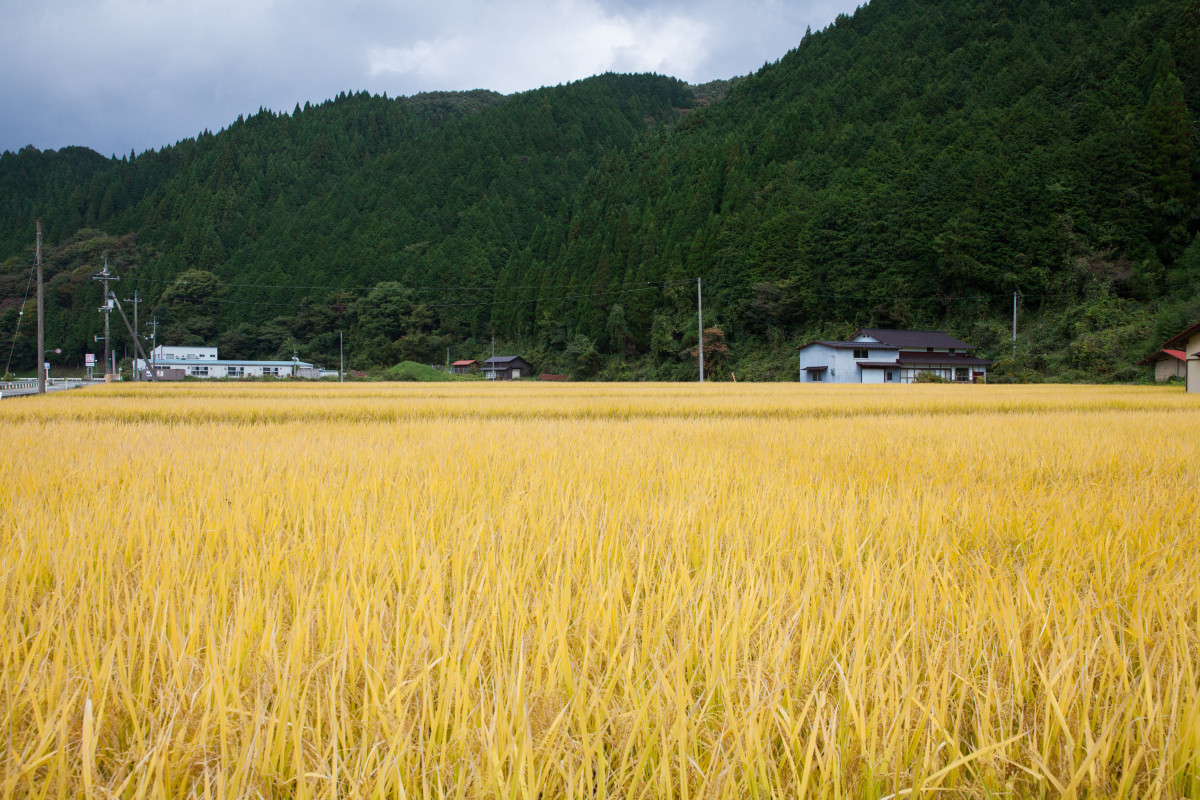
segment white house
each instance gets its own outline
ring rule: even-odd
[[[803,382],[854,383],[912,383],[920,373],[931,373],[952,382],[967,383],[986,382],[987,369],[993,362],[971,356],[974,347],[943,332],[862,328],[848,341],[815,341],[799,347],[799,378]]]
[[[1178,350],[1185,354],[1186,391],[1190,393],[1200,393],[1200,323],[1196,323],[1164,343],[1163,350]]]
[[[312,364],[295,358],[289,361],[259,360],[220,360],[217,347],[175,347],[159,346],[150,352],[150,361],[157,370],[183,370],[186,376],[201,378],[294,377],[317,378],[319,374]],[[145,376],[151,364],[138,358],[133,366]]]

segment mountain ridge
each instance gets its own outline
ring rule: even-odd
[[[1131,379],[1134,364],[1162,331],[1200,312],[1197,302],[1200,164],[1194,112],[1200,80],[1200,6],[1192,1],[1001,3],[984,0],[874,0],[747,77],[694,88],[665,76],[604,76],[516,95],[428,96],[419,107],[386,106],[361,92],[285,115],[264,112],[122,167],[122,180],[104,182],[96,162],[74,153],[69,168],[40,165],[48,180],[21,209],[10,188],[38,170],[1,167],[0,244],[12,275],[28,245],[31,214],[41,201],[53,242],[94,227],[138,236],[127,269],[142,282],[164,321],[166,338],[214,341],[249,356],[295,348],[310,359],[328,358],[334,330],[348,330],[358,366],[436,359],[448,344],[473,355],[493,334],[554,370],[585,377],[685,379],[694,372],[694,280],[710,285],[705,307],[731,347],[716,369],[764,379],[792,377],[791,346],[867,324],[948,328],[996,357],[1004,354],[1013,291],[1022,305],[1022,348],[1000,371],[1016,378]],[[213,273],[220,295],[198,313],[161,300],[189,269]],[[389,307],[395,323],[380,319],[374,307]]]

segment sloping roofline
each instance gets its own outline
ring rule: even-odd
[[[892,345],[898,348],[939,348],[965,350],[974,350],[974,347],[942,331],[885,329],[875,328],[860,328],[854,336],[868,336],[888,345]]]
[[[1183,361],[1187,359],[1186,353],[1180,350],[1168,349],[1161,349],[1150,355],[1138,362],[1138,365],[1147,366],[1154,364],[1161,360],[1164,355],[1168,357]]]
[[[1174,345],[1181,347],[1186,344],[1186,340],[1196,333],[1200,331],[1200,323],[1191,326],[1175,336],[1167,340],[1163,345],[1164,350],[1170,348]]]
[[[820,345],[836,349],[865,349],[888,350],[896,350],[900,349],[898,346],[863,342],[816,340],[805,343],[796,348],[798,350],[813,345]]]

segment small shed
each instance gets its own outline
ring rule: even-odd
[[[483,375],[490,380],[513,380],[531,376],[532,365],[526,360],[519,356],[496,356],[486,360],[483,365]]]
[[[1200,323],[1196,323],[1170,339],[1163,344],[1163,350],[1181,350],[1185,355],[1186,391],[1190,393],[1200,393]]]
[[[1186,366],[1187,357],[1183,350],[1162,349],[1137,363],[1142,366],[1152,366],[1155,380],[1160,382],[1175,377],[1182,378],[1186,377],[1187,364]]]
[[[460,375],[473,374],[479,372],[479,363],[473,359],[454,361],[450,366],[451,373]]]

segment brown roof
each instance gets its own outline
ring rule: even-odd
[[[1200,322],[1188,328],[1165,342],[1163,346],[1164,349],[1171,348],[1175,346],[1181,347],[1186,345],[1187,341],[1193,335],[1200,332]]]
[[[974,348],[970,345],[944,332],[938,331],[882,329],[874,328],[860,328],[856,335],[865,335],[876,339],[886,345],[890,345],[901,348],[936,348],[970,350]]]
[[[453,362],[450,366],[469,366],[478,362],[472,359],[470,360],[461,360]]]

